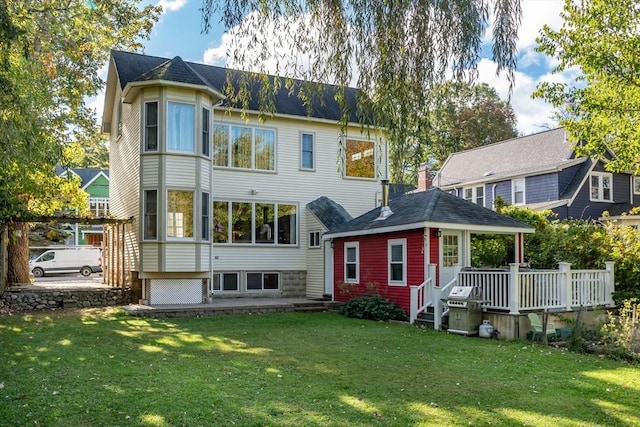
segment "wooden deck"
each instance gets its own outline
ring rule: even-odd
[[[122,307],[130,316],[161,318],[218,316],[245,314],[261,314],[283,312],[317,312],[328,311],[335,308],[336,302],[314,300],[302,298],[222,298],[213,300],[209,303],[195,304],[155,305],[132,304]]]

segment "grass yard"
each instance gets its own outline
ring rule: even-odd
[[[439,426],[458,425],[621,426],[640,425],[640,368],[592,356],[564,352],[529,343],[484,340],[419,329],[403,324],[356,320],[329,313],[288,314],[172,319],[145,319],[128,317],[118,309],[96,309],[79,311],[16,315],[0,318],[0,425],[7,426],[348,426]]]

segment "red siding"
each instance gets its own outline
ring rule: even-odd
[[[347,301],[355,296],[364,294],[373,290],[379,294],[397,303],[408,312],[410,307],[410,285],[420,285],[424,280],[424,261],[425,257],[423,251],[423,229],[402,232],[338,239],[334,240],[334,300],[339,301]],[[388,240],[407,238],[407,286],[388,286]],[[354,285],[344,283],[344,246],[345,242],[359,242],[359,283]]]

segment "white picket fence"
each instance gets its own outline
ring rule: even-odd
[[[605,270],[571,270],[569,263],[559,263],[559,270],[521,270],[518,264],[511,264],[509,270],[460,270],[454,280],[440,287],[436,286],[435,278],[435,266],[430,265],[428,269],[429,277],[424,283],[411,287],[411,303],[410,322],[414,321],[420,313],[424,312],[428,306],[434,306],[436,329],[439,329],[440,318],[447,311],[444,302],[453,286],[476,286],[482,290],[483,308],[506,311],[513,315],[524,311],[545,310],[570,311],[578,307],[614,306],[612,295],[614,288],[614,262],[607,262]],[[418,300],[421,294],[423,299]]]

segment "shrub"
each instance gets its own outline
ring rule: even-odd
[[[394,320],[406,321],[407,317],[407,312],[395,303],[379,295],[365,295],[363,296],[355,297],[350,300],[340,308],[340,313],[349,317],[381,321]]]
[[[617,316],[610,316],[609,321],[602,327],[603,341],[609,354],[628,360],[640,361],[640,323],[638,320],[638,304],[636,299],[624,300]]]

